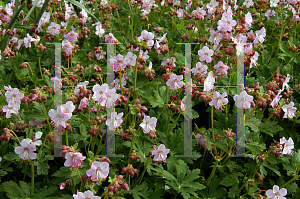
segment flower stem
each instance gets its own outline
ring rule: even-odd
[[[297,175],[295,176],[290,180],[286,183],[284,185],[280,186],[280,189],[285,187],[295,180],[299,178],[297,177],[300,177],[300,175]]]
[[[37,156],[39,155],[42,150],[43,147],[46,141],[46,138],[45,138],[38,153]]]
[[[103,193],[100,197],[101,199],[107,191],[109,187],[108,185],[107,187]]]
[[[68,140],[68,130],[65,130],[66,134],[66,146],[68,146],[69,145]]]
[[[75,178],[71,177],[72,181],[72,191],[74,195],[75,193],[75,186],[74,179]]]
[[[135,68],[135,74],[134,87],[134,94],[135,98],[133,99],[136,99],[137,98],[136,89],[137,73],[137,69],[138,61],[139,57],[138,56],[136,61]]]
[[[173,129],[177,123],[177,121],[179,118],[181,114],[181,112],[180,112],[177,117],[172,127],[171,128],[170,132],[172,132]]]
[[[134,136],[132,140],[130,150],[129,151],[129,155],[131,153],[134,143],[135,140],[137,136],[134,134]],[[128,155],[129,156],[128,159],[128,163],[127,166],[130,162],[130,156]]]
[[[43,100],[42,103],[42,104],[44,112],[48,126],[49,126],[49,130],[52,131],[51,124],[50,126],[49,120],[47,116],[44,104]]]
[[[34,165],[32,160],[31,162],[31,196],[35,195],[34,194]]]
[[[214,167],[207,181],[207,185],[208,185],[214,174],[216,170],[216,168],[219,162],[218,158],[215,162]]]
[[[121,93],[123,96],[123,89],[121,79],[121,77],[122,75],[120,71],[119,75],[119,79],[120,85]]]
[[[152,155],[149,156],[146,162],[146,165],[143,171],[141,176],[140,176],[139,180],[137,181],[139,185],[140,184],[143,178],[144,175],[145,174],[146,169],[149,163],[150,159],[151,159]],[[139,182],[138,181],[139,181]]]
[[[211,108],[211,123],[212,131],[213,141],[215,141],[214,131],[213,124],[213,105]]]

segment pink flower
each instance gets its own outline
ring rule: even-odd
[[[60,190],[63,190],[65,187],[65,183],[61,183],[60,186]]]
[[[118,128],[122,123],[123,122],[122,115],[123,117],[123,112],[122,112],[118,114],[116,113],[118,112],[113,112],[112,111],[111,116],[110,118],[106,120],[106,124],[112,132],[113,130],[114,132],[114,129]]]
[[[145,114],[143,121],[140,125],[143,129],[143,131],[146,135],[147,134],[151,131],[155,129],[157,121],[157,118],[155,117],[151,117],[150,119],[150,116],[146,116]]]
[[[78,152],[69,152],[65,154],[65,158],[66,160],[64,164],[65,167],[69,167],[78,168],[81,166],[81,162],[85,159],[87,158],[84,156],[82,156],[82,154]]]
[[[51,78],[52,86],[58,89],[58,88],[62,87],[62,81],[60,78],[59,80],[56,76]]]
[[[202,145],[206,144],[205,143],[205,138],[199,133],[197,133],[196,136],[197,139],[199,144]]]
[[[151,48],[154,44],[154,40],[153,42],[154,36],[155,35],[151,32],[149,32],[145,30],[143,30],[140,37],[138,37],[138,41],[141,42],[142,40],[146,42],[147,44],[147,46],[151,46]]]
[[[232,15],[232,11],[230,7],[229,8],[226,13],[225,11],[222,16],[221,20],[220,20],[217,22],[218,26],[218,30],[220,30],[224,32],[228,31],[231,32],[234,26],[237,24],[235,20],[233,20]]]
[[[269,16],[275,16],[276,15],[274,10],[269,10],[271,9],[267,10],[266,14],[265,12],[265,16],[266,16],[268,20],[270,20]]]
[[[49,110],[48,114],[53,122],[58,126],[61,125],[65,128],[66,128],[66,121],[70,119],[72,117],[72,113],[64,113],[64,109],[63,105],[61,105],[57,107],[57,110],[56,110],[53,109]]]
[[[236,103],[235,103],[238,109],[239,108],[249,109],[251,105],[251,101],[253,101],[253,96],[248,95],[246,91],[244,90],[239,94],[241,95],[236,95],[235,94],[234,99]]]
[[[282,196],[285,196],[287,194],[287,190],[284,188],[283,188],[279,190],[279,186],[275,185],[273,186],[273,190],[268,190],[266,191],[266,195],[271,199],[286,199],[286,198]]]
[[[82,15],[82,19],[80,19],[84,22],[82,23],[86,23],[86,22],[88,18],[87,12],[83,9],[82,10],[80,13]]]
[[[184,105],[186,98],[186,96],[182,99],[181,104],[181,110],[184,111],[185,111],[186,107],[185,103]]]
[[[116,89],[114,88],[112,89],[108,89],[106,93],[106,97],[107,97],[105,106],[108,108],[110,108],[114,106],[114,104],[118,98],[118,94],[116,93]]]
[[[192,71],[194,75],[199,74],[202,76],[202,75],[206,75],[207,73],[207,69],[208,69],[207,65],[203,65],[201,62],[197,62],[196,64],[196,68],[194,68],[190,71]]]
[[[290,89],[290,85],[289,87],[288,83],[290,79],[290,74],[287,74],[286,80],[284,81],[282,90],[283,92],[286,86],[287,88],[288,91]]]
[[[113,87],[117,90],[120,90],[120,81],[117,77],[114,81],[115,87]],[[121,77],[122,86],[123,88],[126,84],[126,81],[124,77]]]
[[[226,65],[221,61],[220,61],[213,67],[217,70],[216,73],[217,75],[221,75],[223,76],[227,75],[227,70],[230,68]]]
[[[51,35],[59,34],[60,32],[60,24],[57,24],[53,22],[52,21],[49,27],[48,25],[48,30],[49,30]]]
[[[225,91],[222,95],[217,91],[215,91],[213,95],[213,100],[209,102],[209,105],[214,106],[215,106],[216,110],[217,109],[223,108],[221,107],[225,105],[228,103],[228,99],[224,97],[228,96],[227,95],[227,94]]]
[[[33,120],[28,122],[30,123],[29,124],[32,126],[37,126],[39,128],[43,128],[41,127],[45,124],[42,122],[37,122]]]
[[[100,181],[108,176],[109,172],[109,163],[105,162],[103,162],[93,161],[92,164],[91,169],[87,170],[86,172],[87,176],[91,176],[91,180],[94,181]]]
[[[86,86],[90,83],[87,81],[83,81],[85,82],[80,82],[76,87],[74,90],[74,93],[77,95],[79,95],[80,92],[80,88],[82,88],[86,89]]]
[[[271,103],[272,108],[274,108],[274,106],[277,106],[279,101],[280,101],[280,100],[282,96],[283,95],[280,95],[282,91],[283,90],[279,90],[278,94],[276,96]]]
[[[80,110],[86,108],[87,107],[89,103],[89,99],[85,97],[82,99],[81,99],[78,109]]]
[[[3,106],[2,110],[4,111],[2,112],[6,112],[6,118],[11,118],[11,114],[13,113],[17,114],[19,109],[20,109],[20,104],[16,103],[14,103],[11,101],[10,100],[7,106]]]
[[[66,104],[62,105],[63,112],[66,113],[71,113],[72,114],[75,109],[75,107],[72,101],[67,101]]]
[[[212,14],[216,11],[216,7],[217,7],[219,3],[213,0],[211,0],[210,3],[206,4],[206,7],[208,11],[208,14]]]
[[[12,89],[10,90],[12,91],[7,91],[5,94],[5,95],[7,102],[13,101],[11,102],[18,104],[22,103],[21,102],[21,100],[24,96],[24,93],[20,92],[18,88],[14,88]]]
[[[126,56],[124,57],[128,59],[128,63],[132,66],[135,66],[136,62],[137,56],[132,53],[133,52],[128,52]]]
[[[156,161],[165,161],[167,157],[168,152],[169,154],[170,149],[166,149],[164,144],[161,144],[158,148],[157,150],[153,150],[152,152],[152,156],[153,154],[154,156],[153,160]]]
[[[211,70],[204,82],[204,90],[202,91],[212,91],[214,88],[215,79],[213,75],[212,76],[212,72]]]
[[[112,33],[107,34],[109,35],[105,35],[105,42],[108,43],[113,43],[117,41],[117,40]]]
[[[245,4],[248,9],[249,7],[254,5],[254,2],[251,0],[245,0],[243,3],[244,6]]]
[[[123,55],[119,54],[114,58],[110,59],[110,63],[114,65],[114,71],[118,71],[122,70],[126,68],[127,62],[128,64],[130,60],[127,58],[123,58]]]
[[[280,153],[284,154],[288,154],[291,155],[292,153],[292,149],[294,149],[294,143],[291,137],[290,136],[289,140],[285,140],[287,139],[284,137],[280,139],[280,145],[283,145],[283,151]]]
[[[64,51],[67,55],[71,55],[72,51],[74,47],[70,41],[65,39],[65,40],[62,41],[62,47]]]
[[[176,63],[176,58],[174,57],[169,58],[171,59],[164,57],[164,60],[161,64],[161,66],[167,65],[171,65],[173,68],[176,67],[175,61]]]
[[[288,117],[292,119],[295,115],[293,114],[296,112],[297,108],[296,107],[292,107],[294,106],[294,102],[290,102],[288,105],[284,105],[282,108],[285,113],[285,116],[284,114],[283,118],[287,118]]]
[[[32,38],[27,32],[27,37],[24,38],[24,42],[25,48],[30,48],[31,46],[31,42]]]
[[[32,160],[36,159],[37,156],[36,155],[33,151],[36,151],[36,149],[35,145],[29,144],[25,139],[20,142],[21,146],[15,148],[15,150],[14,150],[16,154],[19,154],[19,157],[23,160],[27,160],[28,158],[28,157]]]
[[[206,46],[205,46],[200,50],[198,52],[199,57],[200,55],[200,61],[206,61],[207,63],[211,63],[212,61],[211,55],[212,57],[214,52],[214,51],[210,49]]]
[[[166,83],[170,88],[170,89],[174,90],[178,88],[180,88],[184,85],[183,81],[180,81],[183,79],[183,75],[181,75],[171,74],[170,78]]]
[[[253,43],[256,44],[257,44],[259,40],[260,43],[263,43],[265,39],[264,38],[266,35],[266,30],[263,26],[261,30],[259,30],[255,31],[256,37]]]
[[[106,93],[108,89],[109,88],[107,83],[102,84],[101,86],[98,84],[93,87],[93,90],[94,94],[92,98],[95,100],[93,101],[97,101],[101,106],[105,106],[106,100],[107,98]]]
[[[98,196],[94,196],[93,192],[89,190],[85,191],[84,193],[80,192],[77,191],[77,195],[75,194],[73,194],[74,199],[102,199]]]
[[[73,31],[69,32],[63,36],[65,37],[65,38],[71,42],[76,42],[78,39],[78,33],[77,33]]]
[[[256,52],[255,53],[253,56],[254,57],[251,57],[250,61],[251,59],[250,68],[252,68],[254,64],[254,67],[257,66],[257,62],[256,62],[258,59],[259,54]]]

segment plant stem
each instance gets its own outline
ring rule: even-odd
[[[137,182],[139,183],[137,184],[140,184],[142,180],[145,173],[147,167],[152,156],[153,155],[150,155],[147,160],[146,163],[146,165],[143,171],[141,176],[140,177]]]
[[[213,141],[215,141],[214,131],[213,124],[213,105],[211,108],[211,123],[212,131]]]
[[[134,136],[132,140],[131,145],[129,152],[129,155],[131,153],[134,143],[135,140],[137,136],[134,134]],[[128,158],[128,163],[127,166],[130,162],[130,155]]]
[[[119,75],[119,79],[121,92],[121,93],[123,97],[123,90],[121,78],[122,75],[120,71]]]
[[[74,179],[75,178],[71,177],[72,181],[72,191],[74,195],[75,193],[75,186]]]
[[[139,57],[138,56],[136,61],[135,68],[135,74],[134,87],[134,94],[135,98],[133,99],[136,99],[137,98],[136,89],[137,73],[137,69],[138,61]]]
[[[23,178],[24,183],[25,182],[25,178],[27,173],[27,167],[28,165],[26,161],[25,163],[25,172]]]
[[[208,185],[214,174],[217,166],[219,162],[218,158],[215,162],[214,167],[207,181],[207,185]]]
[[[172,132],[173,129],[177,123],[177,121],[179,118],[181,114],[181,112],[180,112],[177,117],[174,123],[171,128],[170,132]]]
[[[290,180],[286,183],[284,185],[280,186],[280,189],[285,187],[295,180],[299,178],[300,176],[300,175],[297,175],[295,176]]]
[[[42,150],[43,147],[46,141],[46,138],[45,138],[38,153],[37,156],[39,155]]]
[[[35,195],[34,194],[34,165],[32,160],[31,162],[31,196]]]
[[[42,102],[43,110],[44,110],[44,114],[46,118],[47,123],[49,127],[49,130],[52,131],[52,129],[47,116],[44,104],[43,100]]]
[[[68,146],[69,145],[68,140],[68,130],[65,130],[66,134],[66,146]]]

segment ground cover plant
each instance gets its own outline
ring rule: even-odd
[[[0,198],[94,198],[273,198],[299,198],[300,144],[299,133],[300,47],[300,1],[294,0],[283,1],[275,0],[198,1],[184,0],[93,0],[89,1],[35,0],[19,1],[0,1],[0,110],[1,114],[0,141]],[[245,151],[240,157],[236,157],[238,146],[237,113],[240,109],[243,114]],[[192,141],[186,143],[187,119],[191,120]],[[243,84],[239,84],[237,70],[245,70]],[[60,48],[53,44],[61,45],[61,64],[56,65]],[[113,82],[109,82],[110,69],[115,78]],[[55,150],[60,149],[60,156],[53,156]],[[113,143],[113,153],[109,153],[110,147],[109,142]],[[107,136],[112,131],[115,138]],[[62,76],[54,75],[61,71]]]

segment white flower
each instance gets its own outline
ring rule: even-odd
[[[153,150],[152,152],[152,156],[153,154],[154,156],[153,160],[156,161],[165,161],[167,157],[168,152],[169,154],[170,149],[166,149],[164,144],[161,144],[158,148],[157,150]]]
[[[86,86],[90,83],[87,81],[83,81],[85,82],[80,82],[76,87],[74,90],[74,92],[77,96],[78,94],[79,96],[80,88],[82,88],[86,89]]]
[[[275,185],[273,186],[273,190],[268,190],[266,191],[266,195],[271,199],[286,199],[286,198],[282,196],[285,196],[287,194],[287,190],[284,188],[283,188],[279,190],[279,186]]]
[[[122,119],[123,113],[124,112],[122,112],[118,114],[116,113],[118,112],[112,112],[111,114],[111,118],[107,119],[106,121],[106,125],[108,125],[110,130],[112,131],[120,126],[123,121]]]
[[[280,139],[280,144],[283,145],[284,143],[283,149],[281,153],[283,154],[287,154],[291,155],[292,153],[292,149],[294,149],[294,143],[291,137],[289,137],[289,140],[285,140],[287,139],[284,137]]]
[[[143,129],[143,132],[146,134],[148,134],[150,131],[155,129],[157,121],[157,118],[155,117],[151,117],[150,119],[150,116],[146,116],[145,114],[143,121],[140,125]]]
[[[284,81],[282,91],[285,89],[286,86],[288,91],[290,89],[290,87],[287,83],[289,82],[290,78],[290,74],[287,74],[286,80]]]
[[[214,88],[215,79],[213,75],[212,76],[212,71],[210,71],[210,72],[205,80],[204,85],[204,90],[202,91],[212,91]]]
[[[236,95],[235,94],[234,99],[236,103],[235,103],[238,109],[239,108],[249,109],[251,105],[251,101],[253,101],[253,96],[248,95],[246,91],[244,90],[239,94],[241,95]]]
[[[283,117],[284,118],[290,117],[291,119],[295,116],[294,113],[296,112],[297,108],[293,107],[294,106],[294,102],[290,102],[289,105],[284,105],[282,108],[285,113]]]

